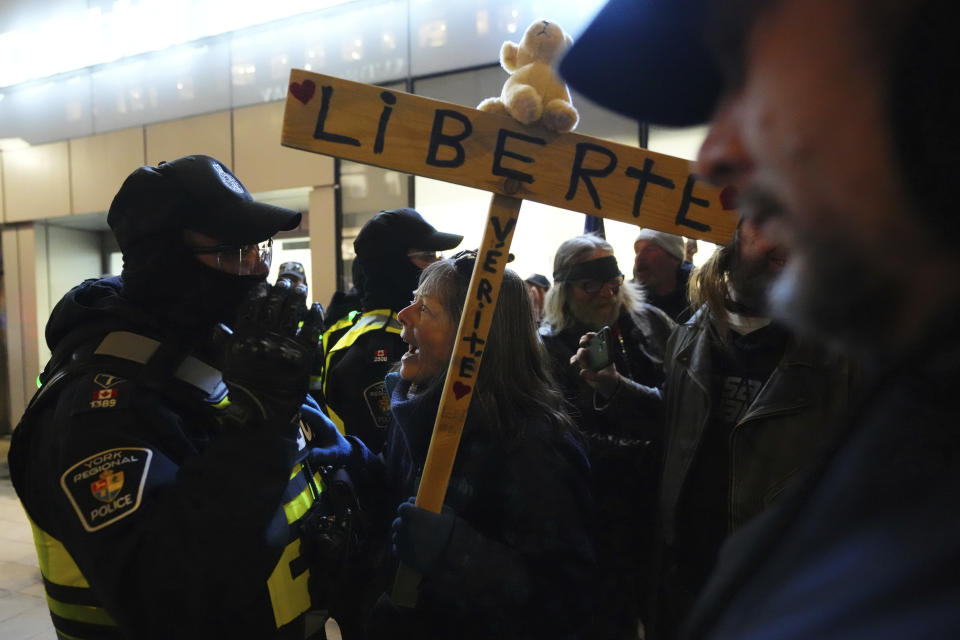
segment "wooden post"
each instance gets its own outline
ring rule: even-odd
[[[483,355],[483,348],[487,341],[522,200],[497,194],[492,199],[478,254],[474,266],[454,346],[416,499],[417,506],[437,513],[441,511]],[[414,570],[401,564],[394,586],[393,599],[398,606],[415,607],[419,577]]]

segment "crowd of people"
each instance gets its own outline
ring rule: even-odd
[[[381,211],[356,236],[353,291],[338,293],[327,311],[307,303],[306,273],[298,263],[285,263],[275,285],[266,283],[275,233],[298,225],[301,214],[255,201],[225,165],[207,156],[190,156],[134,170],[117,192],[107,217],[125,259],[121,276],[84,281],[54,308],[45,331],[52,356],[11,442],[11,479],[30,519],[53,624],[63,638],[324,638],[331,617],[346,640],[398,638],[946,638],[960,629],[960,429],[951,391],[958,364],[955,333],[960,260],[947,239],[954,229],[940,147],[957,91],[920,66],[953,69],[960,58],[939,1],[872,3],[853,0],[778,0],[736,3],[609,0],[559,67],[573,87],[612,109],[646,122],[674,125],[711,121],[698,161],[704,180],[737,188],[740,216],[735,235],[695,270],[689,262],[697,243],[648,228],[637,235],[632,280],[626,280],[609,243],[594,233],[571,238],[556,248],[552,278],[505,273],[443,507],[438,514],[415,504],[477,252],[456,250],[463,236],[437,230],[412,208]],[[394,598],[391,585],[399,566],[416,573],[415,604]],[[612,74],[635,74],[635,83],[613,82]]]

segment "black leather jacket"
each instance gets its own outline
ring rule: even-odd
[[[769,506],[814,452],[829,439],[837,419],[846,412],[851,393],[851,365],[845,357],[829,353],[825,348],[791,339],[781,360],[747,411],[734,427],[730,443],[731,486],[729,493],[729,531],[736,530],[746,521]],[[701,321],[677,327],[667,346],[665,394],[667,416],[664,465],[659,508],[664,534],[668,544],[674,540],[677,510],[689,472],[711,414],[711,338],[707,322]]]
[[[580,339],[589,329],[575,326],[559,331],[548,325],[540,326],[539,333],[552,362],[552,371],[566,398],[572,406],[571,416],[588,438],[595,439],[596,435],[649,439],[649,429],[637,428],[637,417],[633,412],[633,405],[627,401],[628,412],[608,411],[600,406],[602,402],[580,375],[580,366],[570,364],[570,359],[577,351]],[[676,325],[664,312],[650,304],[643,303],[639,314],[622,312],[617,322],[623,340],[613,352],[613,359],[618,371],[632,381],[652,388],[662,385],[665,349],[668,339]],[[660,429],[659,416],[651,416],[656,432]]]
[[[585,330],[574,326],[558,333],[545,326],[539,331],[551,357],[554,374],[565,397],[572,404],[571,414],[588,440],[592,477],[597,504],[597,532],[598,580],[595,587],[596,605],[590,624],[590,637],[607,640],[636,637],[637,622],[651,569],[649,553],[655,544],[654,519],[657,479],[659,475],[659,441],[663,426],[659,400],[647,409],[633,405],[631,397],[624,394],[607,406],[600,406],[597,395],[581,376],[579,367],[569,363]],[[655,388],[663,382],[664,347],[675,325],[665,313],[649,304],[643,304],[639,314],[622,313],[617,323],[622,341],[615,340],[614,363],[621,374],[646,389]]]
[[[832,441],[851,400],[852,374],[849,359],[828,352],[825,348],[790,338],[781,360],[730,433],[729,442],[727,505],[727,533],[734,532],[750,519],[767,509],[816,457],[817,452]],[[698,502],[689,483],[699,459],[712,453],[701,448],[714,411],[712,368],[714,338],[710,319],[701,311],[690,323],[678,327],[668,342],[663,400],[666,415],[663,466],[658,502],[658,517],[663,544],[657,600],[654,605],[657,619],[651,626],[652,638],[671,637],[707,578],[699,561],[690,560],[700,550],[686,548],[688,533],[697,529],[700,516],[684,506]]]

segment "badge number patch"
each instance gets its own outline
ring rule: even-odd
[[[61,477],[61,485],[76,512],[85,530],[93,532],[115,522],[132,513],[139,507],[147,474],[152,456],[152,451],[145,448],[115,448],[98,453],[85,459],[70,467]]]
[[[127,388],[127,380],[108,373],[98,373],[83,387],[73,413],[78,413],[93,410],[113,409],[120,408],[128,404],[131,398],[131,390]]]

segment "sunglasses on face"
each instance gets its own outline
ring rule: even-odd
[[[576,281],[572,284],[589,295],[598,295],[605,287],[609,287],[611,294],[617,294],[625,278],[621,275],[609,280],[604,281],[596,280],[584,280]]]

